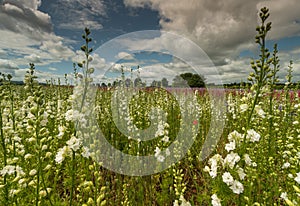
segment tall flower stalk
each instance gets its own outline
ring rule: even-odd
[[[265,7],[260,10],[260,11],[259,15],[261,20],[261,25],[256,28],[257,33],[258,33],[255,38],[255,42],[260,46],[260,50],[261,54],[259,59],[255,61],[253,59],[251,62],[251,66],[253,70],[254,71],[249,74],[248,80],[252,82],[253,85],[252,88],[254,91],[255,96],[250,109],[250,113],[248,114],[247,121],[247,126],[246,131],[248,130],[251,124],[251,120],[255,109],[255,106],[258,104],[263,87],[267,85],[268,81],[273,75],[271,72],[270,66],[271,62],[272,64],[273,58],[270,58],[270,53],[268,49],[267,47],[266,49],[266,38],[267,34],[271,29],[271,22],[266,22],[270,14],[269,15],[269,11],[270,10]],[[244,143],[246,139],[246,135],[244,135]]]
[[[270,92],[269,99],[269,134],[268,143],[269,147],[268,150],[268,154],[271,155],[273,151],[273,141],[274,139],[272,133],[273,135],[273,128],[274,124],[273,123],[274,118],[273,116],[274,114],[273,109],[274,111],[273,105],[273,101],[275,93],[274,91],[275,87],[275,84],[279,82],[279,80],[277,74],[277,73],[279,70],[280,65],[279,64],[280,59],[279,61],[277,45],[276,43],[274,46],[272,62],[272,67],[273,65],[271,72],[272,76],[269,81]]]
[[[3,91],[1,87],[3,87],[4,86],[0,86],[0,133],[1,142],[1,146],[3,150],[3,165],[4,167],[7,166],[7,150],[6,145],[3,128],[3,111],[4,107],[3,104],[5,104],[4,101],[3,101],[6,95],[6,92],[3,88]],[[7,183],[7,176],[5,173],[3,177],[4,193],[4,204],[6,205],[10,204],[8,203],[9,199],[9,191]],[[2,75],[2,78],[0,82],[1,83],[6,80],[5,77],[5,75]]]
[[[84,116],[82,113],[84,109],[85,103],[87,100],[87,96],[89,87],[92,81],[91,77],[90,76],[94,71],[94,69],[89,67],[89,65],[92,60],[91,54],[93,50],[94,49],[90,48],[89,43],[93,40],[90,37],[91,31],[87,28],[85,28],[84,33],[82,36],[83,40],[84,38],[85,43],[82,47],[81,45],[81,50],[82,52],[83,50],[85,59],[81,62],[77,63],[78,67],[82,68],[82,74],[84,75],[79,75],[77,72],[75,65],[73,65],[74,67],[75,77],[77,80],[79,76],[79,85],[78,83],[79,90],[82,89],[79,94],[81,98],[80,102],[76,102],[76,99],[75,102],[80,104],[78,105],[74,105],[78,108],[78,112]],[[76,159],[76,152],[73,148],[72,151],[72,157],[71,186],[70,200],[69,205],[72,206],[73,204],[73,200],[75,185],[75,181]],[[77,129],[79,125],[79,120],[77,119],[75,123],[75,128]],[[76,132],[75,130],[74,135],[76,138]]]

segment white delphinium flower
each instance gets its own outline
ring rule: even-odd
[[[155,152],[155,157],[158,157],[160,155],[161,151],[159,147],[156,147]]]
[[[84,115],[85,114],[81,114],[78,110],[69,109],[71,110],[68,110],[65,114],[65,119],[68,121],[77,121],[77,120],[82,122],[83,121],[85,120]]]
[[[27,180],[24,178],[23,178],[19,180],[18,183],[22,188],[25,188],[27,185]]]
[[[221,202],[219,198],[218,198],[216,194],[214,194],[211,196],[212,200],[212,205],[215,206],[221,206]]]
[[[65,114],[65,119],[68,121],[72,121],[73,119],[73,115],[74,111],[75,110],[72,109],[68,110]]]
[[[223,158],[218,154],[215,155],[211,158],[210,158],[208,162],[211,167],[209,173],[212,178],[215,178],[217,175],[218,162],[224,163],[223,162]]]
[[[170,151],[168,147],[165,152],[166,154],[166,156],[170,156],[171,152],[170,154]]]
[[[17,165],[15,168],[15,170],[17,174],[18,175],[22,176],[26,174],[24,173],[22,168],[21,167]]]
[[[162,162],[166,159],[165,158],[162,154],[161,156],[161,149],[157,147],[156,146],[155,152],[155,156],[159,162]]]
[[[300,184],[300,172],[296,173],[297,176],[293,179],[299,184]]]
[[[249,155],[248,154],[244,154],[244,158],[246,165],[251,166],[252,166],[252,161]]]
[[[211,168],[209,174],[212,178],[215,178],[217,176],[218,170],[218,162],[219,162],[223,163],[223,159],[221,155],[217,154],[215,155],[211,158],[208,161],[208,162],[211,166]]]
[[[283,164],[282,169],[285,169],[290,167],[290,163],[288,162],[287,162]]]
[[[243,184],[236,180],[234,180],[231,186],[230,185],[230,189],[234,192],[232,193],[239,194],[243,193],[244,189]]]
[[[169,138],[166,134],[162,139],[163,142],[168,143],[169,142]]]
[[[89,148],[85,146],[82,147],[83,151],[81,154],[83,157],[88,158],[89,158],[91,154],[90,153]]]
[[[244,171],[243,168],[238,167],[237,171],[239,176],[240,180],[245,180],[243,179],[247,176],[246,175]]]
[[[173,206],[180,206],[178,200],[175,200],[173,204]]]
[[[9,193],[10,196],[12,197],[16,195],[20,192],[20,190],[12,189],[11,189]]]
[[[217,161],[213,160],[212,162],[211,160],[211,168],[209,172],[210,176],[213,178],[215,178],[217,175],[217,169],[218,165],[217,167]]]
[[[25,174],[23,171],[23,169],[19,166],[10,165],[6,165],[1,171],[0,169],[0,173],[2,176],[7,175],[11,175],[15,173],[16,171],[17,175],[21,176]]]
[[[43,118],[41,122],[40,121],[41,125],[42,126],[46,126],[48,122],[48,116],[49,116],[47,112],[44,112],[42,116]]]
[[[66,156],[70,156],[71,151],[69,147],[67,146],[62,147],[64,148],[59,148],[58,152],[55,158],[56,163],[60,164],[61,163],[63,162]]]
[[[163,121],[159,121],[158,126],[158,128],[155,134],[155,137],[163,136],[164,134],[164,122]]]
[[[60,140],[63,136],[65,132],[66,128],[64,126],[60,126],[58,127],[59,133],[57,136]]]
[[[159,162],[164,162],[165,158],[163,155],[159,155],[158,154],[157,159]]]
[[[203,170],[204,172],[208,172],[209,173],[210,172],[210,168],[207,166],[205,166]]]
[[[242,104],[241,103],[240,108],[241,113],[242,113],[248,110],[248,105],[246,104]]]
[[[233,168],[238,161],[239,163],[240,157],[237,153],[230,152],[232,153],[227,154],[227,155],[224,160],[224,166],[229,166],[232,170]]]
[[[235,140],[231,141],[225,145],[225,150],[227,150],[227,152],[234,150],[236,147],[235,141],[233,141]]]
[[[7,174],[8,175],[14,174],[15,170],[15,166],[11,165],[6,165],[0,172],[1,175],[3,176]]]
[[[261,107],[262,106],[256,105],[255,108],[256,113],[262,118],[265,118],[265,113]]]
[[[180,195],[180,199],[179,199],[181,202],[181,206],[191,206],[191,204],[186,200],[185,199],[183,195]]]
[[[22,138],[21,138],[18,136],[14,136],[13,139],[15,142],[21,142]]]
[[[259,135],[256,131],[255,133],[255,130],[251,129],[247,131],[247,134],[246,139],[249,139],[251,143],[252,142],[258,142],[260,139],[260,133]]]
[[[280,198],[282,198],[284,200],[288,199],[287,194],[287,192],[282,192],[280,196]]]
[[[227,184],[228,186],[232,185],[234,180],[232,176],[229,172],[225,172],[222,176],[222,178],[223,182]]]
[[[243,139],[243,138],[242,134],[241,134],[235,130],[228,135],[228,139],[229,141],[233,141],[237,142],[237,143],[242,141]]]
[[[71,139],[66,142],[70,149],[71,149],[76,152],[79,148],[80,150],[81,142],[78,138],[77,138],[74,136],[72,136]]]

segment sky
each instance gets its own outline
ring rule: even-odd
[[[130,75],[131,69],[134,76],[140,76],[146,83],[166,77],[171,83],[173,76],[186,72],[191,72],[204,74],[209,83],[226,83],[246,81],[248,75],[251,71],[250,60],[259,58],[259,50],[254,41],[256,33],[255,28],[259,23],[257,14],[261,7],[266,6],[270,9],[270,18],[272,29],[267,38],[267,45],[272,52],[274,43],[278,43],[281,69],[279,73],[280,81],[284,81],[289,62],[293,59],[294,81],[300,81],[300,7],[299,0],[269,0],[265,1],[257,0],[219,0],[214,1],[209,0],[91,0],[0,0],[0,72],[13,74],[13,80],[23,80],[25,74],[30,63],[34,63],[40,81],[63,79],[65,73],[72,84],[73,72],[73,63],[79,62],[83,60],[80,48],[83,43],[82,35],[85,27],[91,28],[91,36],[93,40],[90,45],[93,49],[91,65],[95,70],[93,77],[96,82],[109,81],[120,78],[120,71],[122,67],[126,71],[126,75]]]

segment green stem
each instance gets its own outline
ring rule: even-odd
[[[36,206],[40,205],[39,204],[38,201],[39,203],[39,198],[40,182],[40,170],[41,164],[40,166],[41,161],[40,158],[41,154],[40,154],[41,152],[40,147],[39,143],[40,145],[39,138],[39,127],[37,124],[35,132],[36,138],[36,149],[38,149],[37,164],[37,179],[36,196]],[[37,104],[37,110],[36,117],[38,120],[39,108],[39,104]]]
[[[75,159],[75,153],[76,152],[72,151],[72,163],[71,176],[72,180],[71,178],[71,186],[70,201],[69,206],[72,206],[73,196],[74,190],[75,174],[75,162],[76,164]]]
[[[4,136],[3,127],[2,110],[2,108],[0,108],[0,127],[1,143],[3,151],[4,164],[4,168],[7,164],[7,154],[5,141]],[[7,205],[8,205],[9,197],[9,193],[8,188],[6,184],[7,184],[7,178],[6,173],[3,178],[4,190],[4,197],[5,201],[4,204]]]
[[[48,198],[49,198],[49,202],[51,206],[53,206],[53,204],[51,200],[50,195],[48,191],[45,183],[44,177],[42,174],[41,176],[43,187],[44,187]]]

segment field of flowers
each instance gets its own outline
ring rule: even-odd
[[[292,61],[288,70],[284,89],[279,91],[273,89],[276,82],[279,63],[276,44],[271,55],[265,44],[265,38],[271,27],[271,23],[265,23],[269,15],[268,9],[262,8],[260,14],[262,23],[257,29],[256,42],[262,51],[259,59],[251,62],[253,72],[248,76],[253,86],[239,90],[228,90],[224,91],[200,89],[191,90],[168,88],[158,88],[134,90],[128,95],[129,88],[116,88],[96,89],[96,92],[91,92],[90,86],[93,69],[89,68],[89,55],[93,51],[89,49],[90,32],[87,28],[83,37],[86,43],[82,48],[86,55],[86,61],[78,64],[82,73],[74,73],[78,83],[74,86],[49,84],[40,86],[35,75],[35,67],[32,63],[24,79],[25,86],[11,84],[12,76],[3,74],[1,78],[0,93],[0,205],[164,205],[300,205],[300,95],[297,89],[292,89]],[[117,169],[113,170],[108,169],[115,159],[98,139],[88,139],[101,130],[109,144],[126,154],[137,156],[153,155],[157,164],[151,164],[154,172],[147,175],[138,175],[137,165],[127,162],[118,164],[133,173],[132,177]],[[201,158],[203,145],[207,136],[215,134],[210,132],[212,118],[223,120],[222,131],[206,159]],[[212,107],[212,93],[217,96],[218,104],[223,105],[225,112],[215,113]],[[182,128],[191,141],[180,142],[176,138]],[[167,163],[169,156],[176,156],[175,160],[167,169],[161,170],[161,163]],[[151,127],[147,134],[136,132]],[[154,136],[151,140],[143,141],[150,133]],[[180,94],[177,99],[172,95],[175,90]],[[95,119],[96,129],[90,120],[91,116]],[[115,94],[121,95],[116,101],[112,101]],[[98,159],[98,152],[107,154]],[[175,142],[174,150],[167,149]],[[183,155],[180,150],[184,149],[188,150]]]

